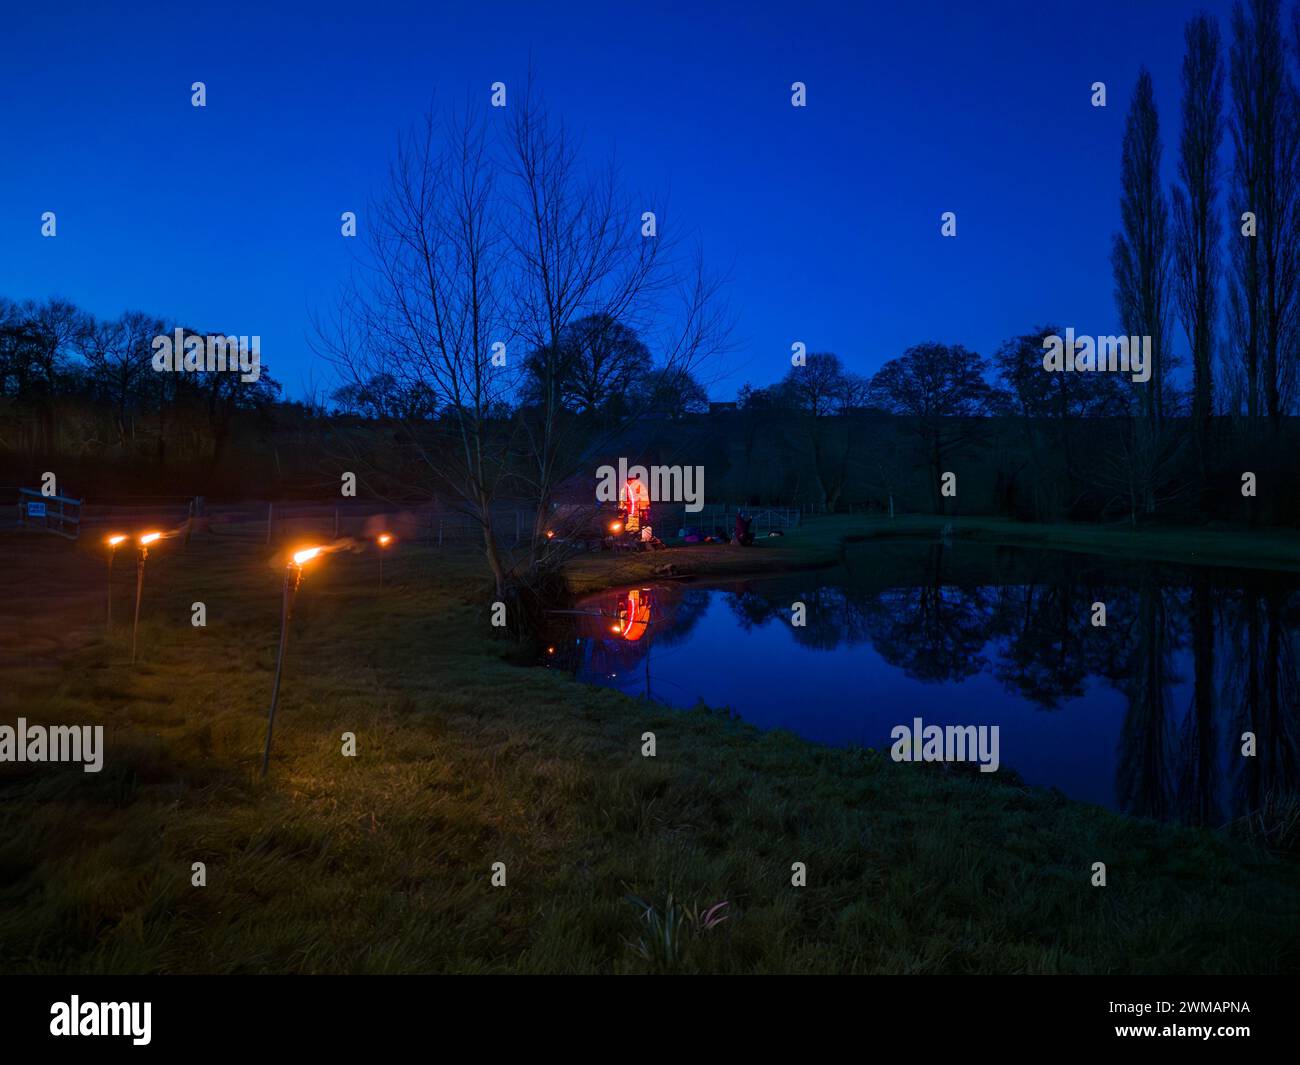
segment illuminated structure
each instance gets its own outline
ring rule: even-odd
[[[628,590],[626,597],[619,603],[619,620],[613,628],[625,641],[636,642],[645,635],[651,620],[652,593],[650,588],[634,588]]]
[[[638,534],[643,525],[649,524],[650,510],[650,501],[646,487],[638,477],[632,476],[620,487],[620,516],[624,529],[629,533]]]

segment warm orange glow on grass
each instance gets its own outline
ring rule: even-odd
[[[293,563],[300,567],[320,554],[323,549],[319,547],[313,547],[298,551],[293,556]]]
[[[106,538],[106,542],[109,546],[114,547],[127,539],[127,536],[123,534],[115,534]]]
[[[160,532],[150,532],[140,536],[138,542],[140,546],[146,546],[160,539],[164,535]]]

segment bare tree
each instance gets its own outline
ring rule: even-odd
[[[563,329],[559,352],[535,351],[528,357],[524,401],[535,405],[545,403],[547,387],[558,387],[561,402],[580,415],[600,416],[621,413],[626,410],[628,398],[645,383],[653,368],[650,350],[632,328],[602,312],[576,320]]]
[[[90,320],[87,314],[66,299],[51,298],[42,302],[26,301],[20,311],[23,324],[27,385],[37,411],[41,446],[49,453],[58,447],[55,413],[55,405],[60,392],[60,379],[65,373]]]
[[[984,379],[988,361],[960,345],[929,343],[910,347],[901,357],[888,361],[870,382],[870,399],[892,414],[907,418],[930,476],[930,491],[936,514],[943,511],[943,499],[940,493],[940,477],[951,454],[984,435],[986,416],[995,412],[1001,396]]]
[[[868,381],[846,370],[838,355],[826,352],[808,353],[804,365],[790,368],[777,390],[781,402],[799,415],[813,458],[813,468],[821,493],[822,508],[833,510],[838,503],[848,478],[850,465],[857,461],[855,452],[862,439],[861,427],[857,422],[868,393]]]
[[[31,330],[28,317],[21,305],[0,296],[0,396],[11,397],[22,400],[29,397],[33,362],[31,352],[36,340]]]
[[[1239,230],[1232,242],[1232,272],[1229,304],[1237,353],[1245,365],[1247,413],[1252,420],[1266,413],[1275,427],[1289,403],[1294,381],[1293,345],[1296,312],[1297,224],[1297,166],[1300,162],[1296,94],[1287,71],[1286,50],[1281,27],[1279,0],[1251,0],[1235,5],[1232,18],[1233,38],[1230,55],[1231,114],[1229,124],[1234,150],[1232,201],[1234,219],[1253,215],[1253,236]]]
[[[396,433],[390,447],[359,439],[350,449],[351,459],[374,478],[413,488],[433,484],[479,524],[498,593],[539,587],[538,565],[554,559],[545,535],[555,489],[594,449],[590,421],[574,412],[573,343],[586,324],[599,323],[606,338],[645,335],[664,372],[682,375],[717,349],[720,320],[715,305],[717,281],[703,269],[684,270],[661,236],[642,236],[642,212],[623,194],[614,165],[591,171],[581,163],[577,142],[549,114],[531,84],[503,129],[470,107],[438,122],[431,112],[418,136],[402,139],[386,191],[371,208],[366,260],[328,321],[317,321],[316,348],[344,370],[345,383],[335,396],[340,404],[381,414]],[[513,563],[498,546],[493,521],[493,502],[523,490],[537,510],[527,558]],[[602,349],[595,385],[607,389]],[[682,309],[672,310],[672,296],[682,298]]]
[[[1045,338],[1064,335],[1062,327],[1048,323],[1002,343],[992,358],[1008,398],[1010,412],[1017,417],[1024,438],[1007,477],[1005,491],[1015,493],[1022,469],[1031,468],[1035,514],[1056,518],[1069,515],[1087,494],[1090,487],[1087,456],[1080,456],[1079,432],[1089,421],[1128,414],[1131,397],[1125,394],[1127,384],[1111,373],[1044,372],[1043,363]]]
[[[567,473],[561,461],[572,426],[564,406],[564,345],[566,332],[576,320],[593,315],[635,326],[648,309],[646,304],[662,280],[656,267],[670,256],[662,236],[642,236],[640,211],[622,191],[614,163],[592,171],[582,165],[578,142],[561,121],[553,118],[530,80],[513,115],[505,156],[512,180],[510,237],[516,265],[511,294],[517,331],[529,348],[537,402],[522,417],[528,469],[526,480],[537,508],[533,541],[535,554],[542,543],[550,504],[558,481]]]
[[[438,419],[396,415],[392,421],[401,438],[401,454],[413,456],[425,491],[431,481],[478,524],[498,595],[505,590],[506,572],[493,523],[493,504],[506,470],[508,421],[505,408],[514,383],[508,369],[494,359],[494,345],[507,343],[512,332],[503,303],[510,245],[505,232],[485,119],[479,110],[451,111],[441,123],[428,113],[422,127],[400,141],[386,187],[368,212],[368,263],[343,296],[332,320],[316,323],[316,346],[339,366],[352,385],[365,386],[385,377],[414,400],[410,413],[436,406]],[[393,468],[380,469],[381,460],[357,446],[350,454],[364,472],[392,477]]]
[[[1121,231],[1114,236],[1112,258],[1116,303],[1125,333],[1150,340],[1150,380],[1140,385],[1139,416],[1122,430],[1125,489],[1134,514],[1155,512],[1170,453],[1165,424],[1166,400],[1171,388],[1171,362],[1167,346],[1170,288],[1170,252],[1168,244],[1168,208],[1160,177],[1162,147],[1152,81],[1148,70],[1141,70],[1126,120],[1121,167]]]
[[[1191,352],[1193,375],[1192,418],[1202,485],[1206,480],[1210,422],[1213,412],[1214,357],[1220,265],[1219,248],[1222,230],[1218,209],[1219,175],[1218,155],[1223,133],[1222,103],[1223,69],[1218,24],[1203,13],[1189,21],[1185,28],[1186,51],[1182,68],[1183,91],[1178,183],[1172,190],[1174,233],[1174,289],[1180,314]]]
[[[135,415],[145,396],[145,384],[151,371],[152,341],[167,328],[161,320],[140,311],[127,311],[115,319],[90,323],[79,339],[79,345],[96,393],[104,398],[112,407],[119,446],[127,450],[135,440]]]
[[[1151,338],[1151,378],[1142,386],[1141,407],[1144,417],[1154,425],[1163,420],[1166,388],[1169,280],[1168,209],[1160,178],[1161,145],[1153,85],[1148,70],[1141,70],[1126,121],[1121,168],[1121,232],[1115,235],[1112,256],[1116,300],[1123,326],[1127,334]]]

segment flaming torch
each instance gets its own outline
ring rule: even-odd
[[[377,536],[377,542],[380,549],[379,558],[379,585],[382,589],[383,583],[383,561],[386,548],[392,543],[393,538],[390,534],[384,533]]]
[[[286,569],[283,588],[281,631],[268,720],[268,727],[261,774],[264,778],[268,771],[275,714],[278,702],[283,660],[287,643],[289,620],[293,601],[302,577],[303,567],[323,552],[321,547],[313,547],[301,550],[295,553]]]
[[[161,539],[163,533],[155,531],[141,535],[137,541],[138,550],[137,565],[137,583],[132,638],[131,661],[134,665],[136,654],[139,617],[145,568],[149,545]]]
[[[111,633],[112,615],[111,611],[112,603],[112,575],[113,563],[117,547],[128,538],[123,534],[114,534],[107,537],[105,541],[109,548],[108,563],[108,572],[106,630]]]

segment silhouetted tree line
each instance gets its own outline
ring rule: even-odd
[[[673,242],[628,232],[629,203],[612,168],[583,166],[574,142],[532,89],[504,128],[473,112],[433,116],[399,144],[389,188],[371,209],[372,284],[348,286],[333,320],[317,324],[315,350],[338,367],[345,382],[326,399],[283,405],[269,376],[251,388],[230,375],[153,373],[147,343],[165,324],[135,311],[100,323],[63,300],[21,304],[0,300],[0,430],[7,453],[219,465],[234,447],[250,459],[273,453],[278,484],[321,482],[346,457],[378,494],[444,496],[481,521],[489,546],[494,499],[528,499],[542,522],[560,484],[655,423],[664,455],[707,466],[712,498],[815,506],[1002,513],[1026,519],[1227,520],[1296,522],[1300,515],[1286,488],[1299,473],[1293,412],[1300,327],[1300,109],[1294,60],[1300,45],[1300,6],[1285,19],[1280,0],[1246,0],[1233,9],[1227,45],[1215,19],[1199,14],[1186,23],[1176,178],[1167,190],[1160,174],[1163,146],[1151,77],[1141,71],[1128,109],[1120,167],[1120,219],[1111,257],[1119,328],[1151,342],[1149,382],[1113,372],[1048,372],[1042,365],[1044,336],[1064,332],[1052,322],[1007,340],[988,359],[959,345],[920,343],[863,378],[831,352],[812,353],[772,385],[741,387],[734,412],[710,414],[697,370],[726,338],[714,279],[673,256]],[[1181,374],[1172,337],[1182,331],[1191,365]],[[956,496],[942,492],[943,474],[956,473]],[[1242,494],[1246,472],[1257,477],[1257,495]],[[664,294],[681,296],[670,314]]]
[[[1061,329],[1046,325],[1004,343],[990,364],[959,346],[921,344],[888,363],[868,383],[846,371],[834,354],[814,355],[773,388],[740,390],[742,409],[785,409],[801,415],[823,507],[840,506],[850,468],[872,468],[892,512],[899,456],[897,432],[886,443],[863,439],[868,429],[836,426],[832,419],[852,416],[862,403],[906,419],[907,458],[925,471],[932,507],[943,510],[939,476],[978,443],[988,450],[1011,439],[988,419],[1013,415],[1021,424],[1023,452],[1011,459],[985,454],[999,467],[996,508],[1038,518],[1126,515],[1134,522],[1163,514],[1296,520],[1282,489],[1294,481],[1296,436],[1283,419],[1294,410],[1300,323],[1300,108],[1293,61],[1300,52],[1300,4],[1293,8],[1288,26],[1279,0],[1250,0],[1234,7],[1226,57],[1217,21],[1201,13],[1186,23],[1177,178],[1167,195],[1159,172],[1163,150],[1152,79],[1141,70],[1127,116],[1121,163],[1121,227],[1113,242],[1112,265],[1120,326],[1126,335],[1151,338],[1151,380],[1133,383],[1114,373],[1044,371],[1042,338]],[[1190,388],[1179,385],[1171,334],[1182,328],[1191,360]],[[1240,478],[1247,470],[1267,482],[1257,502],[1242,506]],[[1231,149],[1229,166],[1220,163],[1225,133]]]
[[[281,388],[263,367],[256,382],[244,382],[233,372],[157,372],[153,366],[153,338],[173,332],[176,326],[140,311],[128,311],[113,319],[100,319],[62,298],[17,303],[0,296],[0,441],[12,467],[25,457],[88,456],[99,460],[219,464],[230,455],[236,422],[249,415],[268,416]],[[208,335],[182,327],[182,337]]]

